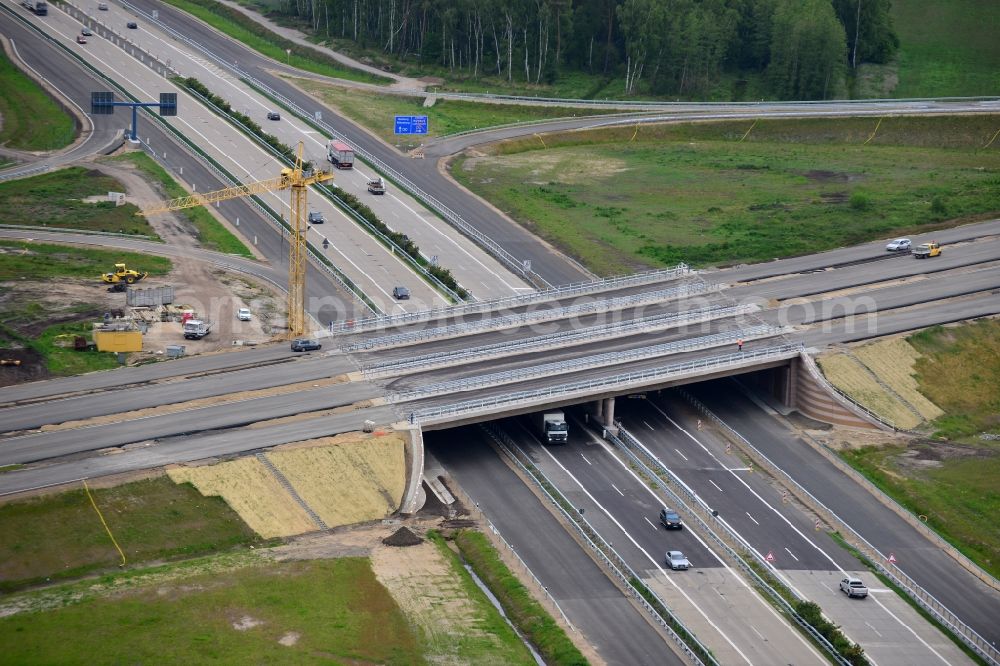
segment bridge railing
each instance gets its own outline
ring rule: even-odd
[[[414,419],[424,422],[440,422],[451,418],[512,407],[542,404],[604,392],[617,392],[664,382],[678,376],[751,366],[764,362],[795,358],[802,348],[802,344],[783,344],[774,346],[721,355],[653,368],[552,386],[419,409],[413,412]]]
[[[561,361],[420,386],[408,390],[391,393],[387,396],[388,402],[397,403],[438,394],[470,391],[483,387],[514,383],[541,376],[557,376],[562,374],[684,352],[710,348],[733,343],[740,339],[749,340],[780,335],[783,329],[765,325],[752,327],[643,347],[582,357]]]
[[[499,310],[559,299],[663,281],[690,274],[690,269],[683,263],[674,268],[651,271],[596,280],[568,284],[522,294],[483,301],[461,303],[454,306],[405,313],[377,316],[350,321],[339,322],[331,328],[330,333],[355,333],[382,329],[448,317]]]
[[[755,311],[755,306],[745,304],[736,306],[714,306],[676,313],[668,313],[579,329],[565,330],[533,337],[511,340],[459,350],[434,353],[364,365],[362,370],[366,378],[373,378],[465,363],[472,359],[494,358],[572,345],[705,322],[710,320],[731,317]]]
[[[658,291],[646,292],[608,299],[595,300],[557,308],[546,308],[439,327],[406,332],[362,340],[342,346],[343,351],[363,351],[407,345],[430,340],[466,335],[474,333],[510,328],[536,323],[645,305],[716,291],[720,289],[719,285],[710,285],[700,281],[695,283]]]
[[[814,509],[823,514],[825,521],[834,526],[859,549],[877,570],[902,590],[918,605],[954,634],[968,647],[988,663],[995,666],[1000,665],[1000,651],[898,567],[847,523],[744,437],[715,414],[689,392],[679,388],[679,393],[708,418],[714,422],[749,455],[760,465],[768,470],[805,499]]]
[[[664,601],[644,584],[642,592],[638,587],[642,579],[586,519],[581,513],[572,510],[572,504],[559,492],[557,488],[520,448],[514,440],[496,424],[481,424],[482,429],[488,433],[506,457],[517,466],[561,515],[563,524],[572,529],[579,536],[608,572],[617,579],[630,595],[670,637],[691,663],[697,665],[718,664],[711,653],[681,621]],[[657,606],[650,602],[650,598],[656,602]]]

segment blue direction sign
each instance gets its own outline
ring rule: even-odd
[[[428,116],[405,116],[397,115],[395,118],[395,134],[427,134],[428,130]]]

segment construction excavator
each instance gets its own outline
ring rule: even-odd
[[[121,284],[119,283],[133,284],[147,277],[148,272],[140,272],[133,269],[128,269],[125,263],[116,263],[114,272],[110,272],[102,274],[102,281],[108,284]]]

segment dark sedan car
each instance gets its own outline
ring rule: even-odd
[[[682,521],[679,515],[674,511],[667,508],[663,508],[660,513],[659,519],[665,529],[682,529],[683,527]]]
[[[291,346],[291,350],[295,352],[313,351],[321,349],[321,345],[318,341],[310,339],[303,339],[305,338],[292,341]]]

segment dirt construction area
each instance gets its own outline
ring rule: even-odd
[[[144,354],[159,354],[169,345],[184,345],[188,354],[223,349],[239,343],[260,343],[271,339],[273,329],[284,324],[281,304],[277,294],[241,275],[227,273],[202,261],[172,257],[173,269],[165,278],[145,279],[140,286],[145,288],[167,285],[174,286],[174,304],[177,310],[191,310],[201,319],[210,321],[213,325],[211,333],[201,340],[184,340],[179,321],[159,322],[157,317],[150,317],[152,324],[144,338]],[[129,198],[140,203],[164,200],[167,195],[154,186],[129,162],[94,163],[95,168],[125,184]],[[149,217],[149,222],[166,244],[180,248],[198,246],[194,229],[181,217],[175,214],[162,214]],[[254,312],[251,321],[236,320],[237,309],[248,306]],[[223,218],[216,216],[223,225],[239,235]],[[125,294],[110,294],[123,304]]]
[[[171,257],[173,269],[166,276],[149,276],[135,285],[136,289],[172,286],[175,295],[168,316],[164,317],[158,307],[126,309],[126,293],[110,291],[95,272],[93,278],[67,278],[33,280],[29,274],[0,283],[0,322],[24,338],[36,339],[52,325],[85,321],[97,323],[122,312],[144,325],[143,351],[129,354],[127,362],[132,364],[164,355],[168,346],[182,345],[187,355],[267,342],[282,334],[284,325],[284,296],[269,285],[239,273],[224,271],[206,262],[182,257]],[[51,374],[44,357],[35,350],[15,342],[3,350],[5,364],[0,373],[0,386],[47,379]],[[88,161],[87,166],[122,182],[130,201],[141,203],[164,200],[167,196],[130,162]],[[186,219],[175,214],[161,214],[149,218],[150,224],[165,244],[178,248],[198,248],[197,233]],[[183,337],[181,320],[183,311],[192,311],[196,318],[211,322],[211,332],[202,340],[188,340]],[[237,320],[237,310],[245,307],[252,310],[250,321]],[[221,223],[235,233],[229,223],[217,216]],[[142,272],[143,265],[129,266]]]

